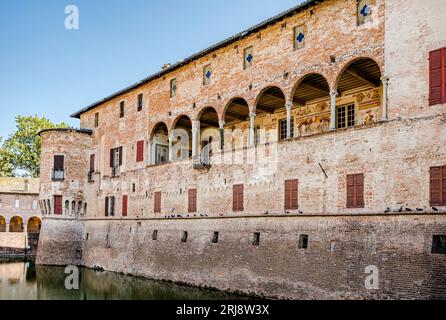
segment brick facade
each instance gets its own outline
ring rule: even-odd
[[[170,67],[161,74],[77,113],[82,130],[42,131],[41,202],[48,204],[38,262],[44,264],[80,263],[89,267],[100,266],[113,271],[194,284],[288,298],[446,298],[445,280],[438,271],[446,265],[445,255],[431,253],[433,236],[446,234],[446,208],[430,206],[429,168],[446,164],[445,104],[429,106],[429,52],[446,45],[446,36],[440,27],[445,4],[435,3],[427,10],[433,15],[428,19],[417,14],[420,4],[415,1],[405,2],[405,12],[398,11],[398,1],[369,0],[366,19],[358,19],[356,1],[327,0],[316,4],[308,4],[258,30],[182,65]],[[364,289],[364,269],[371,265],[379,267],[381,278],[379,291]],[[286,207],[285,186],[287,180],[298,180],[298,206]],[[65,155],[65,180],[52,182],[51,173],[55,155]],[[348,206],[348,175],[362,178],[353,190],[357,206]],[[51,205],[55,195],[63,196],[64,214],[54,217]],[[234,188],[243,184],[243,203],[234,210]],[[300,235],[308,236],[309,246],[307,251],[296,250]],[[190,190],[196,190],[196,213],[189,210]],[[259,246],[252,247],[253,233],[261,233]],[[295,34],[304,33],[305,42],[294,43]],[[401,50],[410,42],[417,42],[416,50]],[[122,214],[122,196],[127,196],[125,218]],[[216,244],[210,240],[216,231],[222,239]],[[73,244],[67,251],[60,249],[71,239]],[[412,282],[401,282],[401,274],[406,274]],[[105,216],[114,202],[114,215]],[[171,83],[175,79],[176,93],[172,96]],[[180,242],[185,230],[188,236],[185,243]],[[413,28],[420,22],[422,35]],[[158,240],[152,241],[153,231],[158,232]],[[137,106],[143,93],[142,111]],[[126,110],[120,118],[122,101]],[[93,157],[95,172],[90,170]],[[243,61],[251,54],[248,64]],[[203,80],[211,72],[211,79]]]

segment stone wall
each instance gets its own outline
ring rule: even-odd
[[[11,256],[24,256],[26,247],[26,233],[0,233],[0,257]]]

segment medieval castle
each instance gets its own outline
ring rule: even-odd
[[[40,203],[43,218],[37,263],[59,265],[74,264],[151,278],[280,298],[303,299],[411,299],[446,298],[446,61],[446,2],[442,0],[308,0],[302,4],[173,65],[165,65],[162,71],[75,113],[73,117],[80,119],[80,130],[48,130],[40,133],[42,139]],[[370,287],[364,282],[373,272],[377,282]]]

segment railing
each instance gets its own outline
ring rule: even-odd
[[[52,180],[55,181],[64,181],[65,179],[65,177],[64,170],[56,169],[58,170],[54,169],[52,171]]]

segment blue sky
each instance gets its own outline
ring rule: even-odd
[[[0,136],[7,137],[15,128],[14,118],[18,115],[35,115],[44,116],[55,122],[64,121],[77,128],[78,120],[68,118],[74,112],[127,86],[134,83],[159,70],[164,63],[173,63],[259,22],[298,4],[302,0],[187,0],[80,0],[76,1],[50,0],[16,0],[0,2]],[[80,30],[66,30],[64,24],[66,16],[64,10],[67,5],[76,5],[80,12]]]

